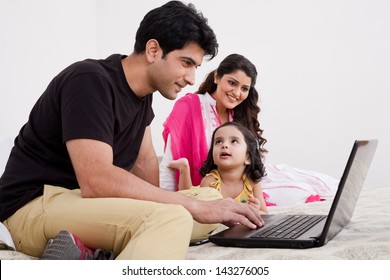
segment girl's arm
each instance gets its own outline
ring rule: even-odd
[[[259,202],[260,206],[259,209],[261,213],[266,214],[268,214],[268,210],[266,204],[263,194],[262,187],[260,182],[256,183],[255,183],[251,186],[253,186],[253,198],[250,197],[249,200],[249,204],[258,204],[256,205],[257,207]]]
[[[217,180],[211,176],[206,176],[204,177],[203,177],[202,181],[201,179],[200,187],[211,187],[216,188],[214,187],[209,185],[213,182]]]
[[[179,158],[179,159],[169,162],[167,166],[168,168],[175,169],[179,170],[180,173],[178,185],[178,190],[183,190],[190,189],[192,186],[192,182],[190,174],[189,163],[187,159],[188,158]]]

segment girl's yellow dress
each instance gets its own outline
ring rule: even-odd
[[[250,184],[248,179],[245,174],[243,174],[242,178],[243,184],[244,182],[244,187],[242,191],[235,199],[235,201],[242,203],[248,203],[249,199],[249,194],[253,194],[253,190],[251,185]],[[210,183],[210,187],[212,187],[218,190],[218,191],[222,193],[221,190],[221,178],[219,173],[218,170],[214,169],[209,173],[205,176],[211,175],[216,181]]]

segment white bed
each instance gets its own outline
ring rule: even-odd
[[[330,259],[381,260],[385,259],[390,261],[390,187],[382,187],[380,188],[363,188],[356,206],[353,217],[348,225],[323,247],[308,249],[256,249],[225,247],[221,247],[208,243],[198,246],[190,247],[188,252],[187,259],[191,260],[202,259],[217,259],[252,260],[256,259],[271,260],[287,260],[296,259],[313,260]],[[299,213],[318,214],[326,214],[330,207],[332,201],[325,201],[323,202],[316,202],[292,206],[281,206],[269,207],[270,214],[284,213],[293,214]]]
[[[240,260],[253,260],[257,259],[280,260],[300,259],[309,260],[333,259],[378,260],[390,260],[390,187],[383,187],[379,188],[363,188],[350,223],[337,235],[323,247],[308,249],[254,249],[221,247],[208,243],[198,246],[190,247],[188,251],[187,260],[193,260],[220,259],[225,260],[229,259]],[[330,206],[330,201],[323,201],[291,206],[276,206],[268,208],[271,214],[282,213],[301,213],[320,214],[327,213]],[[15,259],[30,259],[30,257],[18,252],[4,249],[0,251],[0,259],[6,259],[10,260]]]

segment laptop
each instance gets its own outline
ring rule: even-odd
[[[348,224],[352,216],[357,201],[376,149],[379,140],[376,139],[372,140],[359,140],[355,141],[344,171],[340,181],[328,215],[262,215],[265,222],[263,227],[253,230],[241,225],[236,225],[218,233],[214,234],[209,237],[209,241],[220,246],[258,248],[295,248],[299,249],[317,247],[323,246],[330,240]]]

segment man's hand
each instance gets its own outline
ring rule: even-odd
[[[263,226],[264,222],[260,214],[259,210],[249,204],[239,203],[230,198],[224,198],[226,199],[221,199],[209,201],[194,200],[193,205],[189,210],[195,220],[201,223],[221,223],[226,225],[231,226],[238,223],[248,227],[252,229]]]

